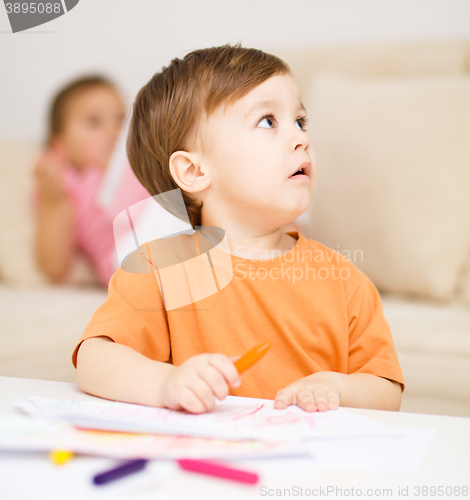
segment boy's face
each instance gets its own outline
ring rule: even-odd
[[[236,102],[224,112],[222,105],[209,119],[207,126],[208,150],[199,163],[206,168],[211,181],[209,188],[200,193],[205,206],[203,210],[203,225],[223,225],[230,220],[247,221],[263,230],[275,229],[297,217],[307,209],[314,194],[316,177],[316,160],[307,135],[303,129],[301,118],[307,116],[301,104],[298,86],[291,75],[276,75],[262,83]],[[309,164],[304,172],[308,175],[290,177],[305,161]],[[274,101],[262,107],[255,107],[261,101]]]
[[[121,128],[124,117],[124,109],[119,95],[111,88],[104,86],[97,87],[86,90],[71,99],[65,110],[64,129],[55,140],[55,144],[64,154],[67,159],[79,170],[91,164],[104,169],[108,162]]]

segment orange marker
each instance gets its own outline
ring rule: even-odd
[[[234,363],[240,375],[244,371],[250,367],[256,362],[263,357],[271,345],[271,341],[267,341],[255,347],[249,351]]]

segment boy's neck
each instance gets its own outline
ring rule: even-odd
[[[227,237],[230,253],[236,256],[253,259],[272,258],[289,251],[296,244],[297,240],[281,231],[281,229],[277,229],[269,233],[253,233],[249,234],[235,230],[230,230],[223,228]]]

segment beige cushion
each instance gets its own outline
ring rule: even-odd
[[[457,298],[462,304],[470,305],[470,256],[469,256],[457,287]]]
[[[371,278],[379,290],[415,294],[443,299],[453,298],[470,250],[470,76],[449,75],[396,78],[362,78],[322,71],[313,77],[306,103],[310,121],[307,127],[318,162],[317,190],[311,208],[313,237],[332,248],[342,251],[363,251],[350,259]]]
[[[347,45],[343,43],[321,46],[310,46],[290,48],[284,46],[267,48],[266,51],[276,55],[288,63],[300,88],[303,99],[313,72],[327,70],[360,76],[373,77],[387,77],[450,74],[457,74],[470,71],[470,40],[432,40],[423,41],[415,40],[372,43],[368,42],[358,42]]]
[[[470,380],[470,310],[457,304],[445,305],[392,294],[382,294],[382,304],[385,317],[390,326],[406,386],[403,396],[402,410],[466,416],[470,416],[470,385],[464,381]],[[422,400],[418,402],[412,403],[416,398]],[[426,398],[427,402],[421,401]]]
[[[2,313],[0,317],[0,376],[18,377],[69,382],[75,382],[75,370],[71,360],[72,352],[96,309],[103,303],[107,296],[106,289],[95,287],[78,287],[67,285],[51,285],[41,288],[18,287],[6,286],[0,283],[0,304],[2,304]]]
[[[40,151],[39,145],[19,142],[10,142],[2,141],[0,145],[0,274],[3,281],[11,284],[43,286],[48,282],[46,277],[38,267],[33,251],[33,245],[35,229],[34,208],[29,197],[33,187],[32,167]],[[95,273],[85,257],[77,252],[70,270],[64,283],[86,285],[99,283]]]

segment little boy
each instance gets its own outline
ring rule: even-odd
[[[155,273],[132,273],[119,268],[110,280],[107,300],[97,309],[73,353],[79,386],[86,392],[110,399],[200,413],[213,410],[216,398],[223,399],[229,393],[242,396],[275,399],[275,409],[295,404],[307,411],[324,411],[343,406],[399,410],[404,383],[388,324],[383,315],[380,296],[368,278],[340,254],[296,232],[284,233],[280,228],[307,210],[315,190],[316,160],[305,129],[306,111],[300,100],[299,90],[285,61],[256,49],[241,48],[239,44],[195,51],[163,68],[141,89],[135,101],[127,146],[129,159],[136,176],[152,196],[180,188],[193,229],[208,226],[224,229],[234,270],[231,282],[213,294],[183,307],[166,310]],[[240,377],[233,362],[237,357],[266,340],[272,341],[269,353]]]

